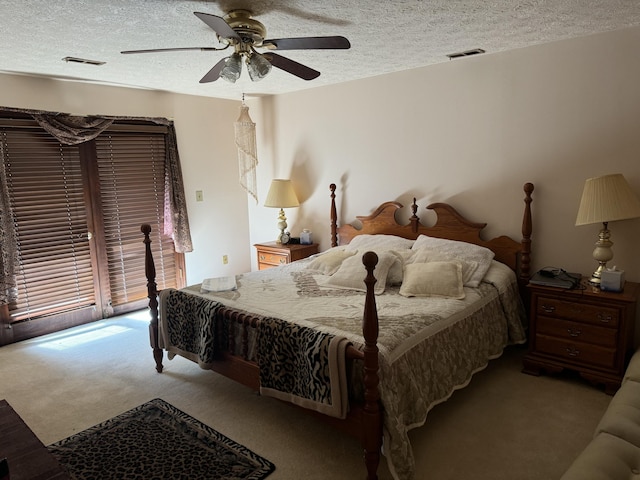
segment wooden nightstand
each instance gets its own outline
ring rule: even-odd
[[[318,253],[318,244],[305,245],[297,244],[279,244],[275,242],[269,242],[253,245],[257,248],[258,269],[262,270],[285,264],[308,257],[309,256]]]
[[[605,292],[590,285],[583,279],[580,289],[571,290],[528,284],[531,295],[531,310],[529,330],[529,350],[523,359],[524,372],[538,376],[542,371],[559,372],[566,368],[579,372],[582,377],[596,384],[603,384],[607,393],[612,395],[619,388],[627,363],[633,350],[636,305],[640,296],[640,283],[626,282],[623,293]]]

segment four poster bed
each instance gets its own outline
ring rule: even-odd
[[[358,217],[362,228],[337,224],[335,185],[331,184],[331,250],[280,267],[236,276],[237,288],[209,292],[200,285],[157,292],[148,225],[143,225],[151,316],[150,335],[157,372],[162,372],[163,350],[180,355],[268,395],[302,406],[362,440],[368,479],[376,479],[382,444],[393,476],[402,480],[414,477],[414,459],[407,431],[425,423],[427,412],[469,382],[474,373],[484,368],[490,359],[500,356],[506,345],[525,342],[523,303],[519,295],[529,276],[532,225],[530,204],[533,184],[524,184],[525,195],[521,242],[505,236],[483,241],[479,234],[486,224],[468,221],[448,204],[434,203],[427,207],[438,215],[433,227],[420,224],[414,199],[409,224],[401,225],[395,221],[395,211],[403,206],[396,202],[384,202],[371,215]]]

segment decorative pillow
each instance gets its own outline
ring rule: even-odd
[[[424,235],[420,235],[413,244],[412,250],[424,250],[426,251],[430,261],[457,261],[467,263],[467,268],[468,278],[465,282],[465,286],[478,287],[490,266],[495,254],[487,248],[477,245],[465,242],[431,237]],[[472,262],[476,262],[477,265],[474,270]]]
[[[354,237],[349,244],[345,246],[346,249],[353,250],[368,251],[366,250],[377,251],[400,250],[410,249],[414,243],[414,240],[410,240],[399,236],[383,234],[362,234]]]
[[[366,292],[366,287],[364,280],[367,274],[361,259],[366,252],[362,252],[345,259],[340,267],[327,281],[325,285],[336,288],[349,289]],[[383,293],[385,289],[389,270],[392,264],[397,260],[396,256],[388,252],[378,252],[378,263],[374,271],[374,275],[377,281],[374,288],[374,293],[378,295]]]
[[[462,279],[462,267],[460,263],[456,262],[432,262],[428,263],[414,263],[405,265],[404,278],[399,294],[408,297],[445,297],[457,299],[463,299],[465,296]]]
[[[325,275],[333,275],[339,268],[344,260],[349,257],[355,255],[358,251],[349,251],[342,248],[333,248],[317,256],[308,264],[306,268],[318,271]]]
[[[449,255],[443,254],[439,251],[428,248],[423,248],[416,250],[412,250],[413,254],[408,260],[407,263],[425,263],[439,261],[447,261],[454,260],[460,263],[462,267],[462,272],[463,284],[466,286],[474,286],[468,283],[473,283],[472,279],[474,274],[478,268],[478,262],[461,260],[458,258],[451,258]]]

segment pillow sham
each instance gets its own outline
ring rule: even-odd
[[[456,262],[431,262],[427,263],[414,263],[405,265],[404,278],[399,293],[406,297],[444,297],[456,299],[463,299],[465,295],[462,278],[462,267],[460,263]]]
[[[381,251],[410,249],[415,241],[398,236],[385,234],[362,234],[354,237],[349,244],[344,247],[350,250],[358,250],[362,251],[369,250]]]
[[[366,286],[364,282],[366,275],[366,270],[362,262],[362,257],[367,252],[361,252],[345,259],[339,268],[327,281],[324,285],[342,289],[348,289],[366,292]],[[386,287],[387,278],[391,265],[397,260],[396,256],[389,252],[377,252],[378,258],[378,263],[374,271],[374,275],[377,281],[374,287],[374,293],[378,295],[383,293]]]
[[[456,261],[468,263],[467,268],[468,279],[465,282],[465,286],[474,287],[478,287],[490,266],[495,254],[490,249],[470,243],[420,235],[413,244],[412,250],[424,250],[430,261]],[[477,263],[474,269],[472,261]]]
[[[413,254],[410,258],[407,263],[425,263],[437,261],[452,261],[454,260],[460,263],[462,268],[462,274],[463,284],[466,286],[471,286],[473,275],[478,268],[478,262],[474,261],[461,260],[457,257],[453,258],[448,255],[443,255],[441,252],[433,250],[429,248],[423,248],[416,250],[412,250]]]
[[[349,257],[355,255],[358,251],[349,251],[342,248],[333,248],[317,256],[312,260],[311,260],[305,268],[318,271],[325,275],[333,275],[339,268],[344,260]]]

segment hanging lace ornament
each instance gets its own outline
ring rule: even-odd
[[[240,184],[255,200],[258,204],[257,190],[256,171],[258,162],[257,158],[257,154],[255,124],[251,119],[249,115],[249,109],[244,102],[244,94],[243,101],[241,106],[239,118],[235,123],[235,140],[238,151],[239,173]]]

